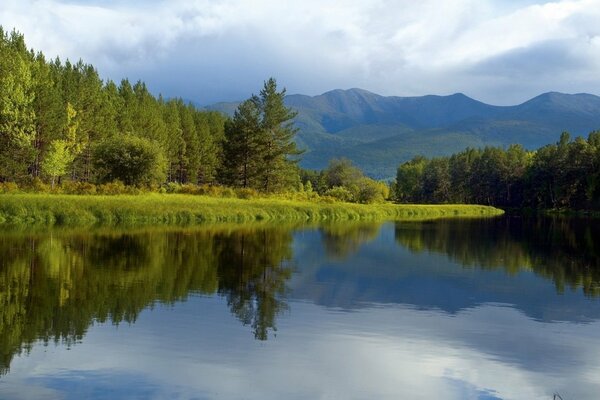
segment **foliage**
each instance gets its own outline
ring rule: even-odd
[[[419,157],[398,166],[394,197],[397,202],[406,203],[450,203],[455,202],[485,204],[503,207],[549,209],[600,210],[600,202],[599,180],[600,174],[600,134],[592,131],[587,140],[579,137],[572,141],[570,135],[565,132],[557,143],[545,146],[533,152],[526,151],[521,145],[513,145],[505,149],[494,147],[489,147],[482,149],[468,149],[449,157],[429,159]]]
[[[320,172],[308,170],[301,170],[300,178],[305,187],[305,191],[312,193],[316,188],[318,194],[331,197],[340,201],[363,203],[380,203],[386,201],[389,197],[389,188],[387,184],[379,182],[365,176],[361,170],[356,167],[347,159],[332,159],[326,169]]]
[[[107,176],[100,176],[94,167],[94,150],[122,136],[135,137],[155,143],[167,160],[167,175],[160,181],[198,184],[215,183],[217,170],[221,162],[221,147],[225,117],[216,112],[199,110],[179,99],[166,100],[153,96],[143,82],[130,83],[126,78],[117,84],[111,81],[103,81],[94,67],[81,61],[74,63],[57,59],[49,61],[40,53],[36,54],[27,49],[23,36],[15,32],[9,34],[0,29],[0,181],[14,181],[22,184],[38,178],[51,183],[68,181],[83,182],[103,182]],[[149,175],[140,171],[139,175]]]
[[[23,36],[13,31],[10,35],[5,33],[0,26],[0,178],[21,178],[26,175],[29,162],[33,159],[33,143],[35,123],[35,112],[33,106],[33,101],[35,97],[30,58],[25,46]]]
[[[41,166],[44,173],[51,177],[52,187],[54,187],[55,179],[62,176],[67,172],[67,168],[74,159],[74,156],[69,149],[69,143],[63,140],[53,140],[51,143],[43,165]]]
[[[265,82],[259,96],[253,96],[240,104],[234,114],[233,119],[226,123],[224,132],[222,180],[227,184],[235,187],[252,188],[267,192],[273,192],[280,191],[294,187],[299,178],[296,166],[297,161],[294,157],[300,154],[293,139],[296,131],[293,127],[292,120],[297,114],[284,106],[285,89],[278,93],[275,80],[272,78]]]
[[[116,180],[120,180],[127,185],[147,185],[159,184],[165,180],[167,167],[165,158],[157,144],[147,139],[133,136],[126,136],[122,137],[117,137],[103,142],[95,149],[94,158],[94,164],[98,171],[100,181],[109,182]]]
[[[348,202],[354,201],[354,197],[352,192],[346,188],[342,186],[335,186],[325,191],[324,195],[332,197],[339,201]]]

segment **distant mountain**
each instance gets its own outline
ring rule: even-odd
[[[322,169],[332,157],[347,157],[372,176],[379,178],[393,177],[398,164],[420,154],[428,156],[448,155],[468,147],[480,147],[488,145],[501,146],[518,143],[532,149],[557,141],[562,131],[568,131],[574,135],[587,135],[590,131],[600,129],[600,97],[588,94],[565,94],[553,92],[543,94],[521,104],[513,106],[494,106],[480,102],[460,93],[447,96],[397,97],[393,96],[381,96],[362,89],[332,90],[319,96],[291,95],[286,97],[286,104],[299,112],[295,123],[299,130],[297,141],[299,146],[306,149],[301,165],[306,168]],[[219,103],[208,107],[232,115],[238,103]]]

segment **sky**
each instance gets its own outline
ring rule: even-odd
[[[362,88],[384,95],[409,96],[462,93],[486,102],[499,105],[517,104],[546,91],[600,94],[600,0],[537,1],[533,0],[287,0],[0,0],[0,24],[7,30],[15,29],[24,34],[28,45],[49,57],[84,61],[93,64],[104,79],[145,81],[152,92],[169,97],[181,97],[202,104],[243,99],[259,91],[263,81],[272,76],[290,93],[316,95],[334,89]]]

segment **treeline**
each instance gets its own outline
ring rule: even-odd
[[[590,210],[600,210],[600,130],[589,134],[587,140],[579,137],[572,141],[569,133],[564,132],[557,143],[548,145],[535,151],[528,151],[519,145],[513,145],[505,149],[497,147],[487,147],[483,149],[469,149],[449,157],[431,158],[417,157],[399,166],[393,193],[395,200],[402,203],[473,203],[515,208]]]
[[[35,53],[27,49],[23,36],[15,32],[9,34],[0,29],[0,181],[26,182],[35,179],[54,181],[64,177],[74,181],[93,182],[109,181],[116,176],[130,184],[169,181],[202,183],[214,181],[219,167],[219,150],[223,135],[224,117],[216,112],[200,111],[178,99],[155,98],[142,81],[132,84],[126,79],[117,84],[111,81],[104,82],[94,67],[80,61],[76,63],[47,60],[42,53]],[[136,159],[138,171],[119,171],[128,157]],[[112,163],[115,168],[105,168]]]
[[[268,80],[260,94],[243,103],[231,120],[217,112],[199,110],[180,99],[167,99],[153,96],[142,81],[131,84],[126,78],[119,83],[103,81],[94,67],[81,61],[74,63],[46,59],[43,54],[28,50],[22,35],[16,32],[6,33],[0,27],[0,182],[14,182],[25,185],[40,181],[53,186],[64,181],[100,184],[117,180],[129,186],[156,186],[171,182],[183,184],[224,184],[271,192],[299,184],[299,173],[293,156],[299,154],[292,139],[295,133],[290,121],[296,115],[282,105],[286,90],[277,91],[275,79]]]
[[[385,200],[388,196],[387,186],[366,177],[355,167],[343,160],[335,160],[325,172],[303,171],[297,166],[301,152],[296,147],[293,120],[297,113],[284,106],[285,90],[279,91],[273,78],[266,81],[260,93],[241,103],[231,119],[219,113],[200,110],[180,99],[166,99],[152,95],[142,81],[132,84],[126,78],[118,84],[109,80],[103,81],[94,67],[81,61],[76,63],[48,60],[41,54],[27,49],[23,35],[16,32],[5,33],[0,26],[0,192],[11,192],[23,188],[35,191],[90,194],[94,193],[135,192],[121,187],[159,189],[169,192],[207,192],[180,185],[218,185],[261,192],[304,192],[308,198],[324,195],[343,201],[370,203]]]

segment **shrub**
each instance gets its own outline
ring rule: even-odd
[[[162,183],[166,178],[166,160],[158,144],[146,139],[133,136],[123,136],[109,139],[99,144],[94,151],[94,163],[99,173],[100,181],[105,183],[118,180],[127,185],[149,185]]]
[[[8,194],[9,193],[18,193],[20,192],[19,187],[16,183],[12,182],[1,182],[0,185],[0,193]]]
[[[236,193],[235,192],[232,188],[226,187],[222,188],[221,189],[220,197],[227,198],[232,198],[236,197]]]
[[[36,193],[49,193],[53,191],[50,185],[47,184],[42,181],[39,177],[34,177],[27,185],[27,189]]]
[[[361,203],[367,203],[365,204],[376,203],[380,203],[384,202],[389,195],[389,187],[385,183],[376,181],[368,178],[362,178],[358,183],[358,190],[357,201]]]
[[[180,185],[180,188],[178,193],[196,195],[201,194],[201,191],[199,186],[191,184],[182,184],[184,185]]]
[[[236,196],[241,199],[251,199],[259,197],[259,193],[254,189],[248,188],[238,188],[240,189],[236,189]]]
[[[181,184],[180,184],[176,182],[169,182],[162,186],[167,194],[168,193],[180,193],[181,191]]]
[[[63,183],[61,188],[63,192],[68,194],[87,195],[92,195],[97,193],[97,188],[94,184],[87,182],[75,182],[69,181]]]
[[[97,186],[97,193],[104,195],[111,195],[128,194],[128,188],[124,184],[124,183],[116,179],[115,181]]]
[[[330,189],[329,189],[325,192],[325,196],[328,196],[340,201],[349,202],[353,201],[354,197],[351,191],[344,187],[340,186],[336,186]]]

